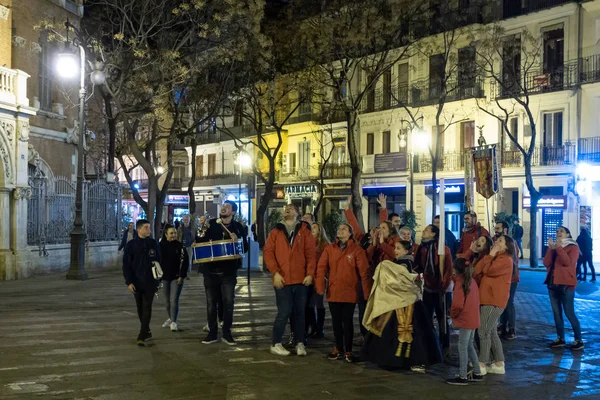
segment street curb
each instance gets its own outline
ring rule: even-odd
[[[546,272],[546,271],[545,267],[541,266],[539,268],[521,267],[519,267],[519,270],[524,271],[542,272]]]

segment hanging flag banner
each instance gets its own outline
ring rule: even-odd
[[[465,174],[464,178],[465,186],[465,201],[466,209],[470,211],[474,209],[474,187],[473,180],[474,182],[473,161],[473,150],[474,149],[470,148],[465,150]]]
[[[494,194],[498,192],[499,186],[498,165],[496,161],[496,145],[484,145],[486,146],[477,147],[473,155],[474,168],[477,187],[477,192],[487,199],[491,198]]]

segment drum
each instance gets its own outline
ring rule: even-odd
[[[193,255],[193,263],[195,264],[219,261],[241,259],[243,254],[243,248],[242,239],[235,240],[224,240],[212,241],[201,243],[196,243],[192,245]]]

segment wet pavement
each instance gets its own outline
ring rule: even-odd
[[[84,282],[65,281],[63,274],[42,276],[26,280],[0,283],[0,399],[287,399],[418,399],[496,399],[503,398],[542,399],[600,399],[600,317],[597,286],[581,287],[576,302],[584,333],[585,350],[577,353],[566,350],[548,350],[545,344],[555,337],[551,311],[545,290],[539,281],[544,274],[522,271],[522,283],[517,293],[518,339],[504,343],[507,371],[506,376],[487,376],[484,382],[462,387],[451,387],[443,381],[456,372],[456,368],[445,365],[434,366],[424,375],[400,371],[384,371],[369,363],[346,364],[327,360],[324,356],[333,348],[329,317],[326,324],[327,338],[309,344],[307,357],[275,357],[268,352],[272,324],[276,311],[274,296],[269,276],[255,272],[249,289],[245,277],[238,280],[233,333],[239,345],[231,347],[221,344],[201,345],[206,312],[202,279],[195,275],[184,284],[179,323],[182,332],[174,333],[160,327],[166,316],[161,297],[155,303],[152,327],[154,338],[152,347],[140,348],[134,344],[139,325],[132,296],[128,293],[118,270],[91,271],[91,279]],[[454,351],[453,361],[458,362]]]

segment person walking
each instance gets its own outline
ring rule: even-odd
[[[195,228],[190,214],[185,214],[183,217],[182,222],[177,229],[177,240],[182,243],[188,254],[188,273],[190,273],[192,267],[191,263],[192,257],[192,245],[196,236],[196,228]]]
[[[307,294],[307,287],[313,284],[316,268],[316,251],[315,242],[311,232],[311,226],[307,223],[299,220],[299,208],[293,204],[289,204],[284,208],[283,223],[278,223],[268,235],[264,250],[264,258],[267,268],[273,276],[273,286],[275,290],[278,313],[273,325],[271,353],[277,355],[286,356],[291,353],[282,346],[282,338],[289,318],[293,308],[295,309],[295,324],[296,354],[303,357],[307,354],[304,343],[305,337],[305,313]]]
[[[151,230],[149,220],[141,219],[136,222],[137,237],[128,242],[125,247],[122,267],[125,283],[130,291],[134,296],[136,302],[138,317],[140,321],[140,331],[137,338],[137,345],[144,346],[152,337],[150,326],[152,310],[152,303],[159,284],[159,281],[154,278],[152,271],[153,262],[161,263],[159,244],[151,236]]]
[[[580,253],[577,265],[577,279],[585,282],[587,279],[587,265],[589,265],[592,274],[592,278],[590,282],[596,282],[595,273],[595,269],[593,263],[593,241],[587,229],[581,226],[580,234],[576,240],[579,247]],[[581,267],[584,267],[582,272]]]
[[[522,241],[523,235],[524,233],[523,228],[520,224],[520,221],[518,217],[514,222],[512,236],[516,243],[518,247],[519,251],[519,259],[523,259],[524,258],[523,254]]]
[[[573,240],[570,232],[566,227],[560,226],[556,232],[556,242],[551,237],[548,241],[548,249],[544,258],[544,264],[547,270],[546,278],[544,282],[547,286],[554,317],[555,325],[558,337],[548,345],[552,348],[560,348],[566,346],[564,329],[563,310],[571,324],[574,335],[574,341],[570,344],[569,348],[576,351],[584,349],[582,338],[580,323],[575,313],[574,306],[574,297],[577,280],[575,274],[579,250],[577,243]]]
[[[179,299],[183,288],[184,280],[187,275],[188,255],[181,242],[176,240],[177,232],[173,225],[167,224],[160,242],[163,276],[162,278],[163,286],[163,291],[168,318],[161,327],[168,328],[173,332],[178,332]]]
[[[218,316],[217,305],[220,299],[223,305],[222,341],[226,344],[232,346],[236,344],[231,331],[233,320],[235,288],[237,281],[237,271],[242,265],[242,260],[238,258],[218,261],[207,262],[200,264],[200,271],[203,275],[206,295],[209,331],[207,336],[201,343],[206,344],[212,344],[218,342]],[[248,245],[242,224],[232,220],[238,209],[236,202],[228,200],[220,207],[220,217],[209,220],[204,237],[196,237],[196,241],[203,242],[230,240],[236,241],[242,239],[243,252],[247,253]]]
[[[356,361],[353,355],[354,313],[358,300],[359,292],[356,287],[361,285],[363,289],[361,293],[368,298],[373,283],[369,274],[369,265],[364,250],[354,241],[352,227],[345,223],[338,226],[336,242],[326,246],[318,264],[316,282],[316,292],[320,295],[326,294],[325,280],[327,276],[329,282],[326,295],[330,310],[335,340],[335,346],[333,352],[327,356],[330,360],[335,360],[345,359],[349,363]]]
[[[475,331],[480,325],[480,296],[477,284],[472,278],[473,270],[472,266],[468,260],[461,258],[454,260],[453,267],[454,293],[450,314],[452,321],[452,325],[459,328],[458,353],[459,353],[459,373],[457,377],[447,380],[447,383],[453,385],[468,385],[468,381],[482,381],[483,377],[474,343]],[[470,361],[473,366],[473,371],[471,375],[468,374],[468,364]]]
[[[479,289],[481,306],[480,311],[480,325],[479,329],[480,345],[480,351],[479,358],[481,375],[492,374],[505,374],[505,365],[502,344],[498,335],[497,327],[499,318],[508,303],[513,266],[514,241],[509,237],[503,235],[497,239],[488,255],[483,257],[476,265],[474,275],[480,279]],[[493,355],[493,362],[489,354]]]
[[[133,222],[129,222],[127,229],[124,230],[123,233],[122,237],[118,250],[119,251],[125,248],[126,244],[130,242],[132,240],[137,237],[137,233],[134,227],[134,223]]]

